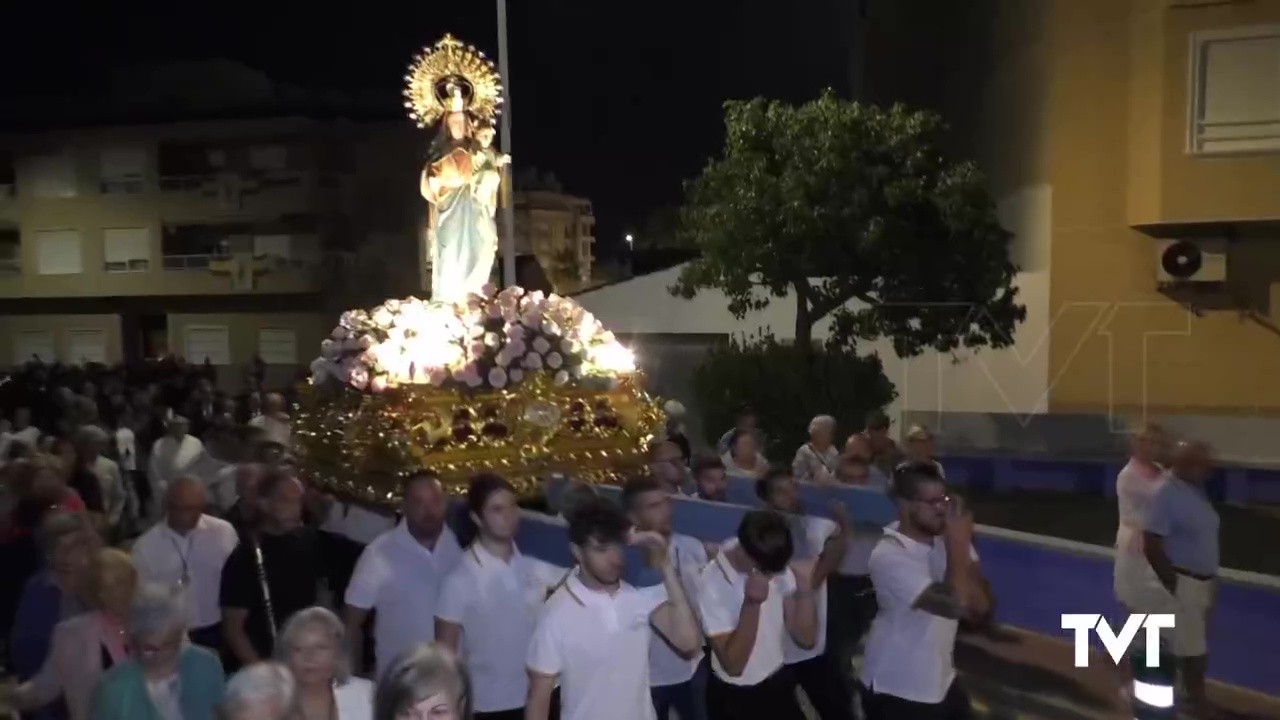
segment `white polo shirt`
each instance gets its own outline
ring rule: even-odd
[[[463,559],[445,580],[436,612],[436,618],[461,626],[462,630],[460,653],[472,675],[474,711],[482,713],[501,712],[523,707],[526,702],[528,683],[524,653],[515,650],[529,647],[547,593],[564,577],[566,570],[515,552],[509,562],[496,557],[476,542],[464,551]]]
[[[688,660],[675,652],[667,642],[655,632],[650,647],[650,683],[653,688],[679,684],[690,681],[703,657],[701,650]],[[668,542],[668,556],[679,577],[691,607],[697,607],[697,584],[701,572],[708,562],[706,550],[701,541],[690,536],[673,533]]]
[[[825,581],[814,593],[817,618],[816,640],[813,649],[802,649],[786,632],[784,656],[786,664],[794,664],[820,656],[825,652],[828,604],[827,599],[827,587]],[[804,554],[797,552],[797,556],[807,559],[816,559],[823,550],[828,539],[838,532],[838,526],[830,519],[812,516],[801,516],[804,537],[808,547]]]
[[[405,523],[401,523],[379,536],[363,550],[355,568],[344,599],[348,605],[365,610],[375,610],[375,648],[378,672],[387,667],[398,654],[417,645],[434,642],[434,621],[438,599],[445,578],[461,560],[462,552],[452,531],[445,527],[433,550],[428,550],[410,534]]]
[[[871,554],[869,565],[879,607],[866,641],[861,677],[863,684],[873,691],[920,703],[934,704],[942,702],[955,677],[953,654],[958,622],[912,607],[922,592],[931,585],[945,580],[947,561],[944,541],[939,537],[926,544],[898,533],[896,522],[886,528],[884,537]],[[970,547],[971,556],[977,561],[977,553]]]
[[[219,596],[222,569],[227,559],[238,544],[238,536],[232,525],[224,520],[203,514],[193,530],[183,536],[171,529],[167,523],[161,522],[151,527],[136,540],[131,551],[134,564],[142,581],[169,586],[183,585],[190,613],[189,622],[192,630],[216,625],[221,619]]]
[[[586,589],[575,572],[547,601],[528,650],[527,669],[540,674],[558,677],[561,689],[561,720],[655,720],[656,716],[650,692],[649,672],[650,618],[655,609],[668,599],[663,585],[638,589],[624,582],[613,595]]]
[[[785,572],[771,578],[769,595],[760,608],[760,617],[754,645],[742,676],[734,677],[726,672],[713,651],[711,666],[717,677],[725,683],[743,686],[757,685],[776,673],[784,664],[785,646],[789,638],[784,619],[783,598],[794,593],[796,589],[796,579],[789,567]],[[725,557],[725,553],[738,546],[736,538],[722,543],[717,557],[706,566],[700,575],[698,588],[699,608],[705,632],[708,637],[728,634],[736,629],[744,597],[746,576],[733,568]]]

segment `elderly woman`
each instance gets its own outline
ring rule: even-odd
[[[796,480],[808,482],[834,481],[839,457],[839,452],[834,443],[836,421],[834,417],[827,415],[820,415],[813,418],[808,427],[809,441],[800,447],[797,451],[792,464],[792,473]]]
[[[55,627],[62,621],[88,611],[83,599],[90,560],[99,540],[86,516],[82,513],[55,512],[46,517],[38,532],[39,545],[44,557],[44,569],[27,581],[19,598],[10,639],[9,657],[11,669],[21,682],[36,676],[47,659]]]
[[[438,646],[422,646],[397,659],[378,683],[374,706],[374,720],[467,720],[471,715],[471,689],[469,675],[452,653]]]
[[[130,616],[129,632],[135,657],[114,666],[102,679],[93,696],[92,720],[213,720],[224,693],[224,675],[220,661],[212,652],[187,642],[187,604],[181,589],[147,584],[136,593]]]
[[[370,720],[374,689],[370,681],[351,675],[347,658],[344,625],[334,613],[322,607],[310,607],[295,614],[285,623],[276,647],[277,659],[290,670],[296,685],[295,720]]]
[[[284,665],[273,663],[257,663],[246,667],[238,672],[228,681],[220,713],[221,720],[287,720],[295,706],[295,682],[289,670]]]
[[[93,692],[103,674],[111,667],[128,659],[127,620],[137,581],[137,575],[129,555],[117,549],[98,549],[88,568],[86,595],[91,611],[60,622],[54,632],[50,653],[39,674],[16,688],[13,703],[17,709],[26,711],[42,707],[63,696],[66,702],[69,720],[90,720]]]
[[[762,477],[769,469],[768,463],[761,451],[758,441],[758,434],[748,430],[738,430],[728,440],[728,450],[721,458],[727,474],[731,476],[744,477],[755,479]]]

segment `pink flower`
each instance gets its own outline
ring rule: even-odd
[[[542,357],[540,355],[531,352],[526,355],[524,359],[524,365],[526,369],[533,370],[535,371],[541,369],[543,365]]]
[[[439,367],[429,369],[427,376],[428,376],[428,381],[432,386],[439,387],[443,384],[448,377],[448,372],[445,368]]]
[[[357,366],[352,368],[348,382],[354,387],[359,390],[364,390],[368,385],[370,379],[367,368]]]
[[[545,337],[538,336],[533,342],[532,349],[540,354],[546,354],[550,349],[550,344]]]
[[[511,384],[515,384],[521,382],[523,378],[523,371],[519,368],[512,368],[509,372],[509,379]]]
[[[493,283],[486,283],[481,287],[480,292],[481,296],[487,299],[491,299],[495,296],[497,289]]]
[[[505,387],[508,380],[508,376],[505,370],[500,367],[495,367],[490,370],[487,377],[488,382],[490,386],[496,389],[501,389]]]
[[[386,377],[382,375],[378,375],[373,377],[369,385],[370,390],[375,393],[382,393],[388,386]]]

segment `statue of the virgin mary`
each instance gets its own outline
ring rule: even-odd
[[[428,228],[431,264],[431,299],[456,303],[465,300],[468,293],[478,292],[490,279],[498,246],[496,210],[508,157],[493,149],[493,119],[500,110],[503,94],[498,74],[484,54],[448,35],[418,57],[411,68],[405,93],[411,117],[423,128],[439,121],[439,129],[420,179],[420,192],[430,205]]]

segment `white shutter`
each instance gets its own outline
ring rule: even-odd
[[[18,331],[14,337],[14,364],[18,366],[24,365],[37,357],[44,362],[51,362],[57,359],[55,340],[52,331]]]
[[[104,230],[103,242],[104,250],[104,269],[108,272],[135,272],[148,270],[151,251],[151,238],[149,228],[113,228]]]
[[[104,181],[127,180],[143,180],[147,161],[146,153],[142,148],[130,147],[105,148],[101,154],[101,176]]]
[[[82,365],[92,363],[106,364],[106,344],[105,331],[97,329],[68,330],[68,351],[65,359],[71,364]]]
[[[55,275],[78,274],[83,273],[81,250],[81,238],[78,230],[43,230],[34,232],[37,249],[37,272],[42,275]]]
[[[31,157],[25,161],[25,177],[19,179],[19,186],[28,188],[32,196],[43,198],[64,198],[77,196],[77,179],[73,157],[70,152],[65,152]]]
[[[288,235],[256,235],[253,239],[253,253],[255,257],[268,256],[287,260],[291,259],[291,252],[292,238]]]
[[[249,159],[250,165],[254,170],[271,171],[283,170],[287,168],[288,155],[287,148],[281,145],[252,146],[249,151]]]
[[[297,365],[296,333],[292,330],[284,329],[260,329],[259,333],[258,354],[262,361],[269,365]]]
[[[1271,151],[1280,149],[1280,25],[1248,27],[1194,34],[1192,51],[1193,105],[1191,136],[1193,151],[1207,153]]]
[[[230,365],[229,335],[227,327],[200,326],[186,328],[185,358],[188,363],[195,364],[203,364],[207,358],[212,365]]]

